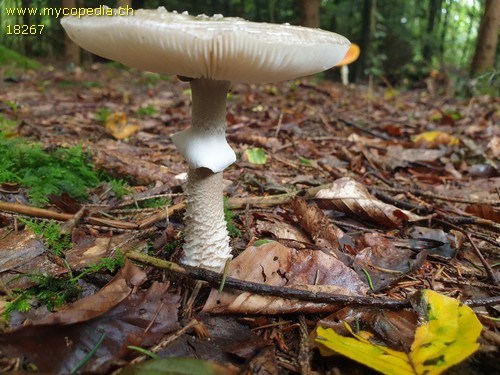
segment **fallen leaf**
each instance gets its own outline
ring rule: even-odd
[[[426,252],[418,253],[415,258],[413,251],[406,249],[398,249],[392,241],[377,233],[367,233],[357,242],[357,248],[362,248],[355,257],[353,261],[353,267],[362,280],[371,286],[374,291],[378,291],[389,285],[399,279],[421,267],[426,258]]]
[[[296,225],[293,225],[284,220],[280,217],[276,215],[268,213],[255,213],[256,222],[255,225],[256,233],[262,236],[267,236],[271,235],[277,239],[285,239],[298,241],[306,243],[310,243],[310,239],[307,234],[301,228]]]
[[[187,357],[240,366],[243,360],[250,360],[260,353],[261,350],[272,345],[271,341],[260,336],[246,325],[241,323],[241,316],[223,316],[204,314],[202,313],[197,315],[196,319],[203,325],[207,333],[206,337],[200,337],[197,335],[185,334],[157,353],[161,358],[176,357]]]
[[[28,276],[34,274],[41,274],[55,276],[66,274],[69,271],[62,265],[57,264],[50,259],[46,248],[42,241],[32,232],[28,230],[10,232],[9,230],[5,235],[0,236],[0,283],[11,289],[24,289],[34,285],[34,281]]]
[[[372,342],[373,334],[366,331],[353,332],[349,324],[345,323],[345,327],[353,337],[345,337],[338,334],[331,328],[318,327],[316,341],[322,355],[326,356],[339,353],[385,374],[403,375],[428,374],[426,375],[440,374],[448,368],[462,361],[476,351],[479,347],[477,340],[482,330],[482,326],[472,309],[462,304],[457,300],[430,290],[425,290],[416,293],[412,298],[413,306],[423,322],[415,331],[415,337],[409,352],[395,350],[383,345]]]
[[[245,150],[245,156],[250,163],[258,165],[262,165],[266,163],[267,159],[266,151],[261,148],[251,148]]]
[[[345,322],[351,326],[359,326],[360,330],[369,331],[374,334],[374,339],[378,342],[384,342],[390,349],[409,351],[413,342],[418,321],[418,315],[415,311],[407,310],[392,311],[377,308],[365,307],[352,307],[348,306],[320,320],[316,325],[326,328],[330,328],[339,334],[345,336],[349,336],[350,332],[346,329]]]
[[[328,209],[332,209],[373,221],[386,227],[391,228],[397,228],[405,221],[414,221],[421,220],[424,218],[411,212],[400,209],[380,201],[370,194],[363,185],[350,178],[341,178],[334,181],[329,188],[320,190],[316,193],[315,200],[320,208]]]
[[[126,114],[122,112],[116,112],[118,113],[113,113],[107,116],[106,120],[105,125],[106,130],[116,139],[120,140],[128,138],[139,130],[139,126],[136,124],[130,123],[128,119]]]
[[[237,257],[231,261],[227,275],[242,280],[257,282],[263,284],[309,290],[313,292],[326,292],[347,295],[364,295],[368,287],[361,281],[354,271],[332,256],[319,251],[290,249],[278,243],[270,243],[257,247],[249,247]],[[212,313],[267,314],[278,314],[302,312],[322,312],[331,311],[339,307],[332,304],[289,300],[275,297],[257,295],[247,292],[225,290],[221,293],[213,289],[202,311]]]
[[[290,202],[290,206],[299,223],[304,230],[309,233],[311,237],[317,245],[322,240],[326,240],[332,248],[338,246],[339,241],[344,235],[343,231],[334,224],[330,222],[322,210],[318,208],[315,204],[309,205],[303,198],[297,197]]]
[[[452,259],[456,256],[457,250],[461,241],[456,235],[447,233],[440,229],[422,227],[418,226],[413,226],[409,232],[409,235],[416,241],[408,240],[407,242],[412,250],[418,250],[416,251],[426,250],[428,254],[448,259]]]
[[[465,211],[478,217],[496,222],[496,223],[500,223],[500,209],[495,208],[490,205],[486,204],[473,204],[475,205],[470,205],[466,207]]]
[[[448,133],[435,130],[437,131],[430,131],[421,133],[417,135],[413,138],[414,143],[418,146],[425,146],[431,148],[435,148],[441,145],[455,146],[460,144],[459,139],[453,136]]]
[[[67,306],[64,310],[54,313],[38,321],[32,322],[8,333],[0,334],[0,349],[3,354],[12,358],[16,358],[25,363],[31,363],[42,373],[69,374],[95,346],[97,342],[102,342],[95,354],[81,369],[85,372],[96,372],[105,373],[110,364],[131,354],[128,345],[143,346],[155,345],[165,334],[178,328],[177,316],[179,296],[168,293],[168,284],[154,283],[147,291],[141,290],[132,294],[132,286],[141,284],[145,279],[145,272],[128,262],[121,272],[105,287],[94,295],[80,300]],[[46,353],[50,347],[50,356]]]

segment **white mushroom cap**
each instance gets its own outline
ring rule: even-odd
[[[135,10],[134,15],[105,17],[87,16],[80,17],[68,16],[61,19],[61,24],[74,42],[93,53],[138,69],[193,78],[204,78],[245,83],[268,83],[292,79],[316,73],[331,68],[342,60],[350,45],[347,39],[337,34],[321,30],[296,26],[249,22],[239,18],[225,18],[220,15],[210,17],[203,15],[195,17],[184,14],[172,13],[161,7],[156,10]]]

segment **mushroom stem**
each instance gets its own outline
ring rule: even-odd
[[[184,219],[186,229],[182,263],[193,266],[198,266],[215,271],[221,271],[227,259],[231,257],[231,251],[224,213],[223,202],[223,172],[214,173],[206,168],[200,168],[194,169],[190,168],[188,173],[187,196],[187,204]]]
[[[235,161],[236,157],[225,138],[226,97],[230,85],[230,81],[220,81],[201,78],[190,81],[192,96],[192,123],[189,128],[174,135],[173,140],[179,151],[184,157],[189,165],[188,182],[186,192],[185,235],[184,254],[180,262],[193,266],[198,266],[220,272],[231,253],[224,215],[223,202],[223,180],[222,171]]]
[[[341,80],[343,85],[345,86],[349,85],[349,69],[347,65],[342,65],[340,69],[341,73]]]
[[[201,78],[190,80],[192,95],[192,122],[189,128],[174,135],[173,140],[177,148],[186,160],[191,168],[208,168],[214,172],[220,172],[235,161],[236,157],[234,152],[228,144],[225,137],[226,123],[225,124],[226,110],[226,99],[230,84],[230,81],[221,81]]]

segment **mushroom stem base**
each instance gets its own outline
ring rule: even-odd
[[[187,198],[185,215],[184,219],[186,231],[181,262],[191,266],[197,266],[215,271],[221,271],[227,259],[231,257],[231,251],[224,213],[223,200],[223,172],[215,173],[206,168],[189,169],[186,193]]]

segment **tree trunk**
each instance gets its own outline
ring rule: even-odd
[[[449,24],[449,16],[452,12],[452,3],[445,2],[445,7],[444,9],[446,10],[444,18],[442,24],[440,37],[439,42],[439,53],[440,67],[444,67],[444,56],[445,50],[446,40]]]
[[[371,55],[371,44],[375,28],[376,18],[375,20],[376,10],[376,0],[364,0],[363,10],[362,17],[362,24],[360,46],[361,53],[360,57],[358,61],[356,72],[356,81],[359,81],[364,75],[365,70],[368,65],[368,60]]]
[[[132,0],[116,0],[115,7],[117,8],[122,7],[124,8],[128,6],[130,9],[132,6]]]
[[[26,37],[27,38],[23,38],[23,45],[24,53],[29,56],[32,55],[32,38]],[[30,21],[30,16],[28,12],[24,12],[26,13],[22,16],[22,24],[24,25],[28,25],[28,26],[32,24]],[[22,0],[21,4],[23,8],[27,8],[31,6],[29,0]]]
[[[481,20],[475,51],[470,70],[472,76],[493,68],[498,42],[498,34],[500,27],[500,0],[486,0],[484,13]]]
[[[301,25],[307,27],[316,28],[320,28],[320,0],[302,0],[301,5]]]
[[[80,47],[71,40],[65,32],[64,47],[64,59],[67,64],[71,64],[78,65],[80,64]],[[76,0],[62,0],[62,6],[66,8],[76,8],[77,4]]]
[[[428,9],[428,14],[426,31],[424,39],[424,44],[422,53],[425,61],[426,61],[430,64],[432,58],[434,53],[435,41],[437,39],[434,35],[435,26],[439,25],[441,11],[442,7],[442,0],[429,0]]]

